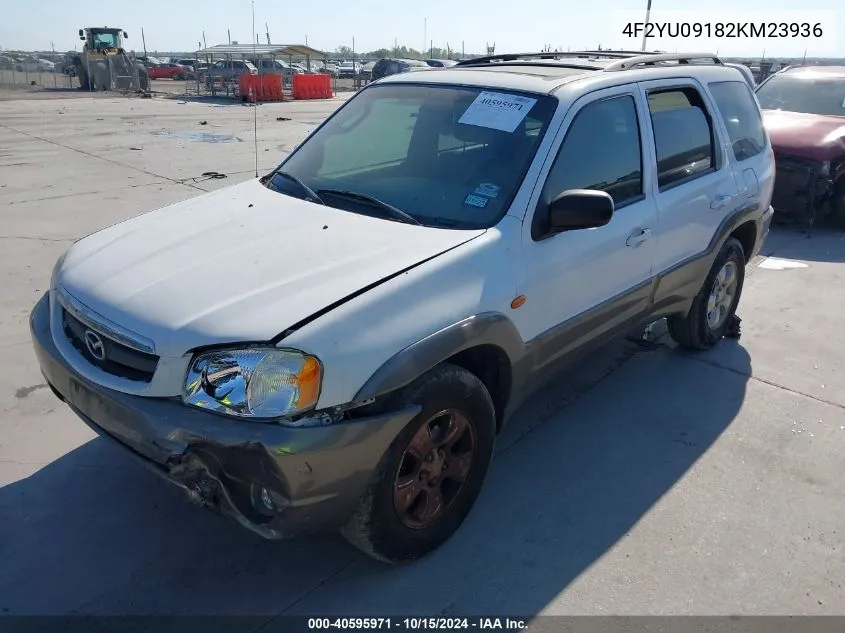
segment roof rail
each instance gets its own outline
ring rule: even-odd
[[[644,54],[619,60],[608,65],[603,70],[607,72],[630,70],[635,67],[645,65],[653,65],[659,62],[676,61],[680,64],[689,64],[693,61],[702,60],[707,60],[714,65],[724,65],[719,57],[711,53],[679,54]]]
[[[582,51],[567,51],[567,55],[586,55],[610,58],[627,58],[640,56],[662,54],[658,51],[639,51],[617,50],[584,50]]]
[[[460,66],[469,66],[480,65],[495,62],[526,61],[541,59],[550,60],[558,60],[571,59],[574,53],[566,52],[537,52],[535,53],[510,53],[493,55],[468,59],[460,61],[455,65]]]

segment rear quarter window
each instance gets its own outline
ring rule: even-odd
[[[732,81],[709,83],[709,88],[714,98],[728,133],[733,149],[734,156],[739,162],[757,155],[764,150],[766,142],[763,121],[753,95],[745,82]]]

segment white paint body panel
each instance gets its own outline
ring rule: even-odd
[[[628,237],[646,230],[655,233],[657,217],[655,202],[647,186],[645,199],[626,206],[618,211],[608,225],[593,229],[566,232],[535,242],[531,236],[532,211],[526,214],[521,240],[526,270],[525,279],[518,291],[529,299],[523,308],[513,313],[512,317],[517,327],[529,340],[603,302],[608,300],[649,279],[656,241],[651,237],[635,247],[625,247]],[[528,206],[529,211],[536,208],[544,183],[572,121],[585,106],[606,98],[628,95],[637,100],[636,84],[595,91],[577,100],[567,110],[562,129],[551,148]],[[647,155],[643,161],[645,181],[652,170]],[[639,124],[643,126],[643,113],[638,110]]]
[[[113,226],[81,240],[70,249],[56,280],[74,297],[99,314],[155,342],[156,353],[163,358],[150,385],[109,375],[83,360],[53,326],[60,349],[82,374],[100,384],[131,393],[151,395],[178,395],[187,362],[183,357],[194,348],[213,344],[267,341],[297,322],[371,284],[485,233],[415,226],[356,214],[295,199],[269,190],[254,180],[154,211]],[[182,371],[176,385],[171,376]],[[163,383],[162,370],[171,384]]]

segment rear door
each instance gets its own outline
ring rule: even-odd
[[[761,113],[755,97],[745,82],[737,81],[721,81],[708,84],[730,144],[729,156],[737,179],[744,192],[741,198],[747,204],[751,204],[764,210],[770,205],[774,186],[774,164],[773,155],[766,135]]]
[[[658,213],[656,250],[652,270],[658,275],[679,264],[704,252],[722,221],[733,209],[739,206],[742,187],[736,177],[728,153],[728,145],[719,116],[706,90],[692,78],[673,78],[640,83],[641,95],[648,113],[647,122],[649,141],[654,169],[652,182]]]

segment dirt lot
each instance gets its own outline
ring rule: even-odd
[[[741,308],[743,335],[699,356],[680,353],[663,337],[652,347],[621,339],[553,381],[516,417],[500,439],[492,470],[477,507],[456,537],[434,555],[412,566],[389,568],[367,559],[333,536],[270,543],[191,505],[180,494],[96,437],[46,388],[30,346],[26,317],[47,283],[55,259],[77,238],[125,218],[254,176],[253,107],[156,98],[145,100],[109,97],[0,102],[0,268],[4,287],[0,297],[0,392],[0,608],[5,613],[253,613],[273,624],[281,614],[832,614],[845,615],[845,476],[845,328],[845,235],[774,232],[747,279]],[[257,109],[259,171],[267,171],[341,101],[264,104]],[[225,172],[224,180],[202,180],[202,172]]]

